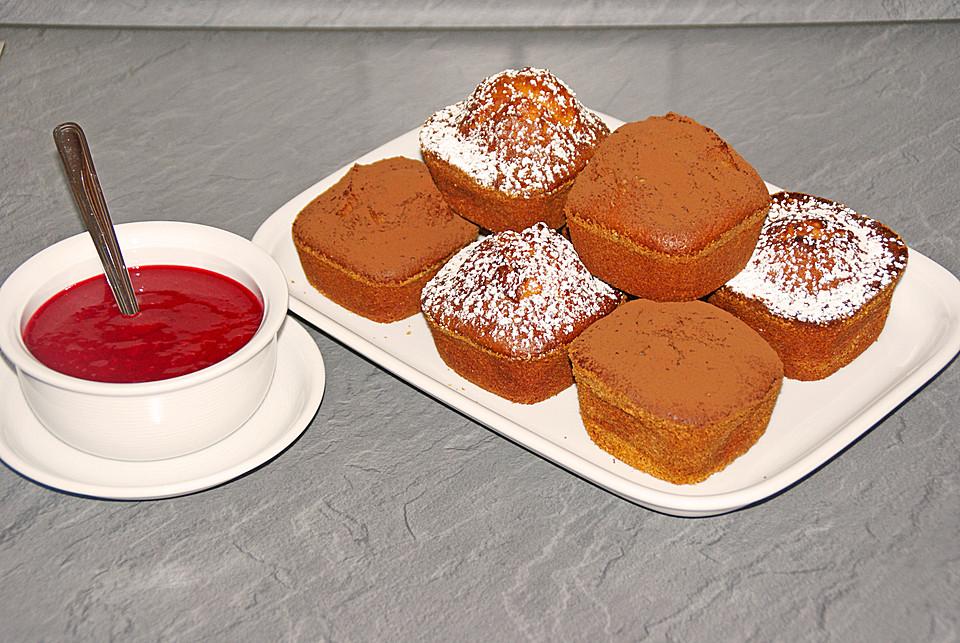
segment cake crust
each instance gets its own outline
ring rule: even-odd
[[[702,435],[689,432],[682,424],[652,415],[641,409],[619,404],[610,400],[609,393],[600,382],[586,373],[575,370],[580,411],[588,435],[597,446],[632,467],[673,484],[693,484],[703,481],[748,451],[765,432],[779,393],[779,386],[770,389],[766,396],[755,406],[717,426],[716,431],[706,438]],[[700,450],[692,450],[688,447],[692,439],[700,444]],[[644,427],[642,440],[633,427]]]
[[[735,266],[744,266],[752,254],[768,210],[764,206],[694,254],[673,254],[645,246],[600,225],[573,217],[567,219],[570,238],[588,269],[619,289],[636,296],[658,301],[682,301],[701,298],[713,291],[736,273]]]
[[[468,381],[515,403],[532,404],[550,398],[571,386],[574,382],[565,344],[537,355],[525,356],[510,356],[490,350],[469,338],[455,333],[439,325],[429,314],[424,315],[439,354],[444,362]]]
[[[347,309],[370,320],[382,323],[388,323],[404,319],[419,312],[421,291],[424,286],[436,273],[448,258],[444,258],[428,266],[417,274],[405,279],[392,282],[375,281],[340,265],[308,246],[295,242],[300,262],[306,277],[311,286],[330,300]]]
[[[422,155],[446,201],[454,211],[483,228],[494,232],[508,230],[520,231],[541,221],[554,230],[565,226],[563,207],[566,198],[574,182],[569,180],[548,191],[538,192],[523,196],[508,193],[480,183],[464,170],[446,161],[436,152],[424,149]]]

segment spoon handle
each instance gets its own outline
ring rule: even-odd
[[[106,278],[123,316],[132,316],[138,313],[139,309],[134,290],[117,241],[112,221],[108,212],[84,133],[77,123],[67,122],[56,127],[52,133],[70,184],[82,216],[102,262]]]

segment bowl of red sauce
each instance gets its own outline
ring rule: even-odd
[[[101,457],[134,461],[156,460],[180,456],[206,448],[234,432],[256,411],[269,389],[276,365],[277,337],[288,307],[287,281],[274,259],[247,239],[218,228],[185,222],[141,222],[115,226],[141,310],[133,317],[122,317],[103,276],[101,264],[88,234],[83,233],[54,244],[27,260],[0,285],[0,349],[15,367],[22,392],[35,415],[50,432],[73,447]]]

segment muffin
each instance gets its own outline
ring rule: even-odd
[[[665,302],[637,299],[624,304],[585,330],[571,345],[569,352],[577,387],[581,415],[588,434],[597,446],[634,468],[674,484],[693,484],[705,479],[747,451],[765,432],[782,384],[783,372],[779,357],[759,335],[737,318],[703,301]]]
[[[292,226],[292,235],[299,259],[310,284],[326,297],[354,313],[378,322],[393,322],[419,313],[421,288],[453,254],[477,238],[478,228],[452,212],[441,197],[423,162],[403,157],[393,157],[365,165],[356,164],[334,185],[307,205],[296,217]]]
[[[444,198],[457,213],[490,231],[523,230],[537,222],[543,222],[557,230],[564,225],[563,202],[574,178],[588,162],[598,144],[610,131],[599,117],[581,104],[569,87],[547,70],[525,68],[521,70],[507,70],[483,80],[468,98],[435,113],[423,125],[419,139],[423,158]]]
[[[573,384],[573,378],[567,352],[568,344],[590,324],[615,309],[621,299],[618,292],[586,272],[569,241],[542,222],[520,232],[505,231],[491,235],[463,249],[428,282],[422,293],[422,310],[441,358],[453,370],[477,386],[513,402],[528,404],[545,400]]]
[[[595,275],[631,295],[661,301],[677,301],[701,298],[724,284],[745,266],[753,251],[770,202],[768,190],[756,170],[712,130],[687,117],[668,112],[665,116],[624,124],[602,142],[588,165],[578,176],[568,196],[565,208],[570,237],[586,267]]]
[[[851,362],[876,340],[885,324],[894,290],[907,265],[908,248],[897,234],[884,225],[833,201],[800,193],[782,192],[775,195],[755,252],[742,272],[709,297],[708,301],[734,314],[756,330],[778,353],[783,361],[786,377],[799,380],[816,380],[825,378]]]

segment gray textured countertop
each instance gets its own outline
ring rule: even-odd
[[[806,479],[758,505],[713,518],[683,519],[654,513],[603,491],[426,396],[312,327],[328,368],[324,402],[302,437],[271,462],[230,483],[185,497],[143,502],[90,499],[46,488],[0,466],[0,638],[7,640],[405,640],[901,640],[952,641],[960,637],[960,370],[955,362],[846,450]],[[960,23],[649,29],[436,31],[261,31],[0,28],[0,279],[45,245],[82,231],[53,146],[51,130],[68,119],[85,127],[114,221],[181,219],[214,224],[250,238],[271,212],[318,179],[420,123],[435,110],[462,98],[486,75],[526,64],[551,68],[591,107],[627,121],[676,110],[714,128],[774,185],[833,198],[890,225],[915,249],[960,275],[958,192],[960,155]]]

